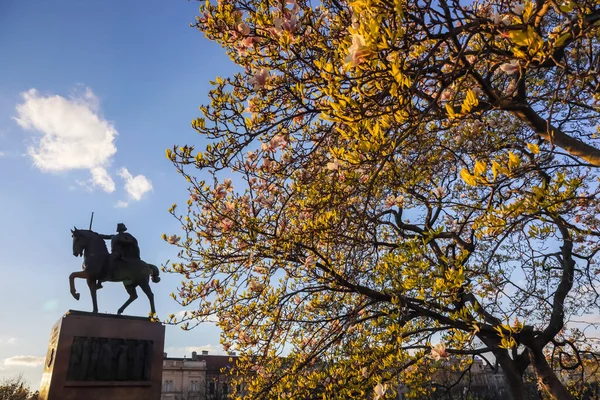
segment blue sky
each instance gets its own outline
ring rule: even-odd
[[[38,387],[51,326],[69,309],[91,310],[91,301],[84,281],[75,282],[83,297],[77,303],[68,292],[68,274],[81,268],[81,260],[72,256],[70,227],[87,227],[91,212],[95,211],[94,230],[104,233],[113,233],[118,222],[124,222],[140,244],[142,258],[157,265],[175,257],[177,250],[161,240],[162,233],[177,233],[179,228],[167,210],[173,202],[183,203],[187,197],[186,184],[164,156],[165,149],[175,144],[201,144],[201,139],[190,127],[190,121],[199,114],[197,106],[207,101],[210,80],[219,75],[229,75],[236,69],[220,48],[189,26],[196,16],[197,2],[182,0],[127,0],[30,2],[18,0],[2,0],[0,4],[0,219],[2,223],[0,233],[0,379],[22,373],[34,389]],[[210,324],[204,324],[189,333],[176,327],[167,327],[166,349],[172,356],[182,356],[194,349],[218,350],[218,329]],[[163,276],[163,281],[153,285],[159,317],[182,310],[169,296],[181,279],[175,275]],[[128,296],[122,286],[113,282],[99,292],[100,312],[115,312]],[[147,300],[140,291],[140,296],[125,312],[132,315],[146,315],[149,309]]]

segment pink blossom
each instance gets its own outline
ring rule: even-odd
[[[240,45],[246,48],[253,47],[254,47],[254,43],[258,43],[260,40],[260,38],[252,36],[247,36],[242,40],[240,41]]]
[[[227,218],[225,218],[222,222],[221,220],[220,226],[223,232],[227,232],[228,231],[232,228],[234,223],[233,222],[231,219]]]
[[[256,202],[260,204],[264,201],[264,196],[263,194],[259,194],[254,200]]]
[[[502,24],[507,26],[511,24],[511,21],[510,16],[507,15],[503,16],[498,13],[494,13],[491,15],[491,19],[495,25],[497,25]]]
[[[273,25],[274,23],[274,31],[276,34],[280,34],[284,32],[284,31],[293,34],[298,30],[298,24],[296,15],[292,14],[287,18],[274,18]]]
[[[223,185],[218,185],[215,189],[213,193],[216,199],[218,200],[223,199],[226,195],[226,191]]]
[[[353,67],[365,61],[366,56],[369,52],[366,46],[365,40],[363,36],[359,34],[352,34],[352,45],[348,49],[348,54],[344,61],[347,63],[351,63],[352,67]]]
[[[264,367],[265,366],[260,365],[253,367],[257,373],[257,374],[264,378],[269,376],[266,372],[266,371]]]
[[[446,351],[446,347],[444,343],[439,343],[434,346],[433,345],[431,351],[431,355],[430,357],[435,360],[439,360],[443,358],[449,357],[449,353]]]
[[[511,81],[506,90],[507,94],[512,94],[517,88],[517,83],[515,81]]]
[[[508,63],[505,63],[500,66],[500,69],[504,72],[508,74],[513,74],[519,71],[520,67],[519,62],[516,60],[512,60]]]
[[[226,201],[228,202],[225,202],[225,207],[226,211],[230,212],[234,211],[235,207],[234,203],[230,201]]]
[[[261,68],[261,69],[257,71],[255,75],[251,78],[249,79],[248,83],[252,85],[255,91],[265,86],[270,76],[270,75],[267,69],[263,68]]]
[[[253,280],[249,282],[249,287],[250,291],[257,293],[259,293],[263,291],[265,287],[265,285]]]
[[[327,164],[327,169],[333,171],[338,170],[341,164],[339,160],[338,159],[334,159],[334,161]]]
[[[351,25],[353,29],[357,29],[360,27],[360,23],[358,18],[353,12],[351,20]],[[387,60],[390,61],[392,60]]]
[[[262,167],[267,170],[269,170],[271,168],[272,164],[272,160],[268,158],[264,158],[263,161],[263,165]]]
[[[306,257],[304,264],[306,268],[313,266],[315,264],[315,260],[313,256],[312,255],[308,255],[310,256]]]
[[[389,195],[384,202],[384,207],[386,208],[390,208],[394,206],[401,207],[403,206],[404,196],[400,195],[396,197],[392,195]]]
[[[280,147],[282,150],[287,144],[287,142],[284,137],[280,135],[276,135],[271,139],[270,144],[271,148],[276,149],[274,148]]]
[[[275,202],[275,198],[271,196],[271,197],[266,198],[264,202],[263,203],[266,207],[270,207],[269,208],[273,206]]]
[[[391,208],[394,206],[395,202],[395,196],[388,196],[384,202],[384,207],[387,208]]]
[[[364,378],[368,378],[368,372],[367,367],[362,367],[361,370],[361,374]]]
[[[452,97],[453,91],[449,90],[444,90],[441,94],[440,96],[440,100],[443,101],[448,101]]]
[[[289,4],[293,6],[292,9],[296,12],[300,11],[299,10],[299,5],[298,5],[296,0],[286,0],[286,4]]]
[[[383,384],[379,383],[375,386],[374,391],[375,393],[374,400],[378,400],[384,396],[387,390],[387,384]]]
[[[477,4],[476,7],[476,11],[480,16],[487,17],[491,14],[491,6],[489,5]]]
[[[241,331],[238,336],[238,342],[242,345],[249,344],[251,343],[251,339],[249,335],[244,331]]]
[[[250,32],[250,27],[246,24],[243,22],[241,22],[237,27],[238,31],[244,35],[245,36],[247,36]]]
[[[525,5],[522,3],[521,3],[514,5],[512,8],[512,12],[517,15],[522,15],[525,9]]]
[[[170,244],[177,244],[181,238],[176,235],[172,235],[167,238],[167,242]]]

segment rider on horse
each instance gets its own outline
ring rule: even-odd
[[[137,241],[134,236],[127,232],[126,233],[127,227],[122,223],[117,223],[117,235],[109,235],[99,234],[99,236],[106,240],[111,240],[111,253],[108,260],[108,265],[109,271],[112,271],[116,263],[120,260],[136,262],[140,260],[140,250]],[[96,288],[102,288],[101,282],[99,280]]]

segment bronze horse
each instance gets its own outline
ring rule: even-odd
[[[148,297],[151,308],[151,315],[155,314],[154,297],[149,284],[150,275],[153,282],[160,282],[159,270],[156,266],[140,260],[118,260],[113,268],[108,265],[109,255],[105,242],[97,233],[90,230],[80,230],[76,228],[72,231],[73,245],[73,255],[77,257],[83,255],[82,271],[71,273],[69,277],[70,287],[70,292],[77,301],[81,295],[76,291],[74,282],[75,278],[86,279],[91,295],[94,313],[98,312],[96,292],[98,288],[98,282],[108,281],[113,282],[122,282],[130,297],[118,310],[118,314],[122,314],[126,307],[134,301],[137,297],[136,287],[139,286]]]

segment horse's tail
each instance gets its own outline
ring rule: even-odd
[[[161,282],[160,281],[161,279],[159,275],[159,270],[155,265],[147,263],[151,270],[151,280],[155,283]]]

